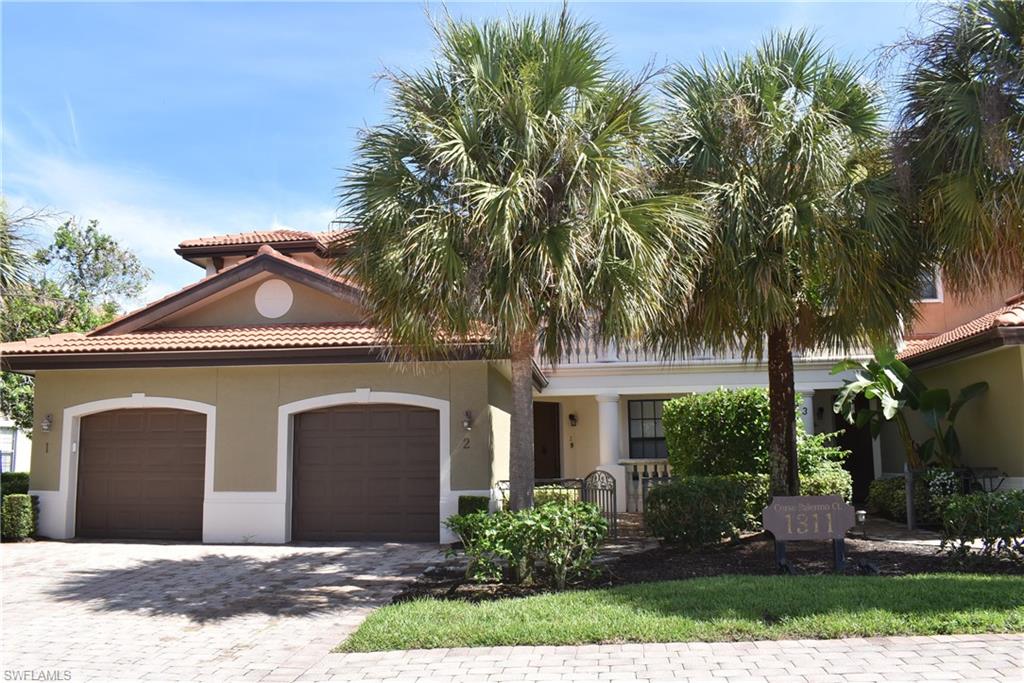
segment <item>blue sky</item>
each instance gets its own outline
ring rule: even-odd
[[[349,164],[358,128],[382,121],[387,91],[373,78],[384,66],[413,69],[431,59],[431,36],[423,3],[320,3],[24,4],[4,2],[2,12],[2,54],[3,192],[10,208],[47,207],[84,219],[94,219],[138,253],[155,274],[145,298],[154,298],[196,279],[202,273],[173,254],[174,245],[187,237],[280,226],[323,231],[334,215],[340,170]],[[573,3],[573,11],[602,25],[623,68],[636,69],[648,62],[693,61],[701,54],[746,51],[773,27],[808,27],[843,56],[863,60],[919,22],[918,3],[861,3]],[[449,3],[453,15],[471,17],[502,15],[510,11],[510,3]],[[558,10],[559,5],[511,4],[511,11]]]

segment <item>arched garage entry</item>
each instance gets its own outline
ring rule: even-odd
[[[280,417],[289,440],[287,445],[290,492],[289,510],[291,538],[297,541],[401,541],[438,542],[440,534],[441,512],[449,485],[449,413],[447,401],[413,394],[361,391],[317,397],[282,406]]]
[[[201,413],[171,408],[116,409],[82,417],[79,429],[78,485],[76,509],[76,535],[80,537],[109,538],[202,540],[206,431],[206,416]]]

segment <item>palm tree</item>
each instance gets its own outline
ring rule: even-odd
[[[534,350],[553,363],[592,323],[603,340],[635,335],[666,303],[657,286],[670,261],[690,263],[675,250],[700,248],[700,232],[688,215],[686,201],[656,195],[647,139],[654,126],[645,86],[649,73],[632,80],[612,71],[605,41],[592,24],[574,20],[564,8],[559,16],[473,23],[446,17],[434,27],[437,44],[435,65],[417,73],[393,72],[384,75],[391,88],[389,121],[361,133],[356,159],[340,189],[345,220],[356,226],[336,262],[337,270],[355,277],[364,288],[370,317],[404,358],[433,358],[450,343],[487,329],[494,353],[511,360],[513,406],[511,423],[510,506],[515,509],[531,506],[534,475],[532,392]]]
[[[901,82],[903,99],[897,137],[897,153],[902,162],[902,187],[926,228],[929,240],[949,291],[963,295],[1002,280],[1024,284],[1024,65],[1024,3],[1001,0],[974,0],[941,6],[933,18],[934,32],[921,38],[910,38],[902,45],[909,57],[909,67]]]
[[[41,212],[22,212],[9,213],[4,199],[0,197],[0,307],[9,295],[25,287],[29,280],[33,266],[33,260],[28,251],[31,244],[25,230],[39,219]]]
[[[702,347],[761,358],[767,345],[773,494],[794,496],[799,489],[796,455],[793,350],[842,349],[868,341],[869,337],[891,338],[899,332],[901,317],[911,315],[921,268],[912,225],[904,218],[887,158],[880,100],[857,66],[840,62],[805,32],[772,34],[751,55],[674,68],[662,87],[666,100],[661,152],[669,168],[667,190],[699,195],[715,238],[690,302],[670,310],[654,331],[654,341],[669,353]]]

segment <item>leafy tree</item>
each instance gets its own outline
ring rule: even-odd
[[[670,309],[654,331],[654,341],[670,352],[705,348],[762,358],[767,345],[773,494],[797,494],[799,487],[796,448],[793,352],[850,347],[877,335],[892,339],[912,312],[923,267],[913,227],[903,213],[888,158],[881,100],[858,66],[839,61],[805,32],[771,34],[753,54],[674,68],[662,87],[667,102],[662,131],[662,152],[668,169],[666,190],[698,195],[715,237],[691,299],[672,296],[685,304]]]
[[[954,401],[948,389],[929,389],[896,355],[892,349],[877,349],[870,361],[844,360],[833,367],[832,374],[854,370],[854,378],[845,383],[834,404],[834,411],[851,424],[870,427],[872,435],[877,437],[884,421],[894,421],[903,446],[908,465],[914,470],[933,463],[948,469],[959,464],[962,450],[954,423],[960,411],[967,402],[984,394],[988,389],[988,382],[978,382],[963,388]],[[919,412],[925,423],[934,434],[920,444],[914,441],[905,413],[906,409]],[[859,395],[869,399],[868,406],[857,409],[856,400]]]
[[[4,342],[68,332],[85,332],[112,320],[120,310],[120,302],[140,295],[151,275],[134,253],[118,244],[113,238],[100,230],[95,219],[82,226],[70,219],[57,228],[49,245],[39,250],[31,257],[34,273],[19,291],[3,299],[3,322],[0,333]],[[0,411],[16,422],[21,429],[30,429],[32,424],[33,379],[29,376],[4,371]]]
[[[667,302],[657,286],[674,260],[682,290],[693,271],[692,257],[703,237],[684,201],[671,196],[655,196],[648,142],[654,122],[645,92],[646,75],[632,81],[611,69],[606,41],[592,24],[576,20],[565,10],[557,17],[517,17],[480,23],[445,18],[436,27],[436,63],[418,73],[394,72],[384,75],[392,90],[389,121],[361,133],[356,161],[342,185],[342,203],[351,223],[358,226],[336,268],[355,277],[364,287],[373,320],[408,357],[429,358],[445,350],[440,340],[459,340],[486,328],[495,354],[511,359],[513,405],[511,430],[510,505],[515,509],[531,506],[533,483],[532,369],[535,349],[555,363],[564,348],[593,323],[604,340],[636,334]]]
[[[953,293],[968,294],[999,280],[1024,283],[1024,65],[1024,3],[1004,0],[972,0],[941,5],[933,15],[931,34],[910,38],[901,46],[910,66],[900,82],[903,96],[897,139],[904,191],[927,229],[928,241],[921,244],[933,251],[942,269],[945,283]]]

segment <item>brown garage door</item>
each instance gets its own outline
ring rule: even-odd
[[[206,416],[200,413],[169,409],[130,409],[104,412],[82,418],[80,425],[76,534],[83,537],[200,540],[202,535],[206,426]]]
[[[439,521],[439,415],[437,411],[409,406],[385,404],[361,404],[335,407],[299,414],[294,422],[292,537],[298,540],[336,541],[345,540],[437,541]]]

